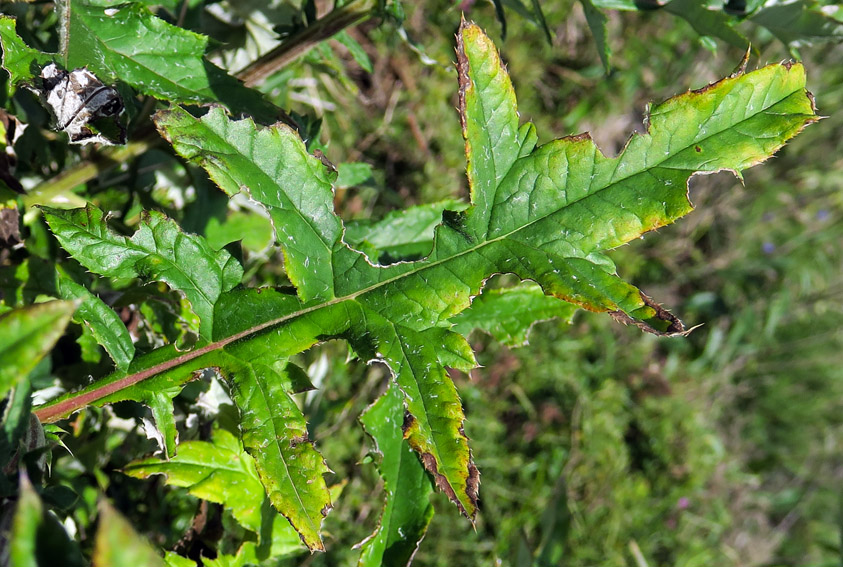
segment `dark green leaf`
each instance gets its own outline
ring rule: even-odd
[[[839,42],[843,40],[843,21],[838,21],[822,12],[822,8],[817,2],[810,0],[799,0],[792,2],[768,5],[749,17],[751,21],[766,28],[785,44],[795,47],[829,41]]]
[[[247,111],[260,120],[274,122],[278,117],[278,110],[263,99],[258,92],[247,88],[239,81],[205,59],[204,54],[208,47],[208,38],[170,24],[152,14],[146,7],[137,3],[119,4],[107,7],[80,0],[76,1],[65,0],[67,6],[62,12],[62,54],[68,69],[86,66],[104,82],[121,80],[143,93],[160,99],[188,103],[223,103],[235,112]]]
[[[338,165],[338,176],[334,186],[343,188],[357,186],[369,181],[372,177],[372,168],[370,164],[358,162],[351,162],[347,163],[342,163]]]
[[[30,426],[32,389],[28,381],[24,381],[12,390],[5,402],[5,407],[0,401],[0,407],[3,407],[2,416],[0,420],[0,470],[5,469],[13,457],[26,430]]]
[[[46,295],[66,300],[77,301],[78,307],[71,320],[86,327],[97,343],[103,346],[119,368],[125,370],[134,356],[134,346],[128,331],[118,315],[99,298],[82,285],[61,265],[33,258],[29,258],[16,267],[14,277],[10,278],[3,290],[4,296],[10,300],[14,299],[13,304],[21,304],[31,302],[37,297]]]
[[[371,61],[362,46],[345,31],[336,34],[333,38],[348,49],[353,58],[362,69],[368,73],[372,73],[373,69]]]
[[[128,331],[118,315],[100,299],[70,277],[64,269],[56,266],[56,282],[57,294],[61,299],[77,301],[79,306],[74,315],[73,320],[87,326],[98,343],[104,347],[114,361],[117,368],[123,370],[127,369],[134,355],[135,349]]]
[[[501,38],[506,40],[507,31],[507,27],[506,16],[502,0],[492,0],[495,8],[496,16],[501,25]]]
[[[8,16],[0,16],[0,45],[2,45],[2,66],[10,74],[9,88],[11,93],[18,82],[30,80],[40,73],[40,68],[53,60],[52,56],[40,52],[25,45],[22,39],[16,33],[16,20]]]
[[[586,20],[597,47],[598,53],[606,73],[610,73],[610,64],[611,50],[607,36],[607,16],[595,6],[592,0],[581,0]]]
[[[684,19],[692,26],[694,30],[702,36],[709,36],[718,38],[731,45],[746,49],[750,42],[742,35],[731,27],[732,18],[721,10],[710,9],[698,0],[673,0],[664,5],[665,10]]]
[[[552,45],[553,39],[550,30],[547,25],[541,5],[540,0],[531,0],[532,4],[533,12],[536,21],[543,32],[548,43]]]

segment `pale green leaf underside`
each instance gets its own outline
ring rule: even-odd
[[[178,455],[168,460],[153,458],[133,462],[124,467],[123,472],[135,478],[145,478],[157,474],[165,475],[167,484],[186,488],[196,497],[221,504],[231,509],[234,517],[245,527],[259,534],[261,526],[261,507],[265,494],[252,458],[242,448],[240,441],[226,430],[215,430],[210,441],[188,441],[180,444]]]
[[[514,91],[493,44],[476,26],[464,24],[458,38],[461,119],[466,143],[472,205],[463,213],[445,212],[427,258],[385,266],[375,265],[343,240],[343,223],[333,211],[332,172],[307,152],[298,135],[284,126],[257,128],[251,120],[232,121],[218,108],[199,119],[177,107],[156,116],[157,127],[182,156],[201,165],[228,195],[243,191],[269,211],[297,297],[270,290],[236,290],[221,294],[214,306],[212,336],[216,342],[183,356],[169,349],[137,359],[130,370],[135,372],[174,360],[187,363],[126,391],[91,400],[99,403],[135,396],[148,389],[177,386],[195,369],[216,366],[245,392],[238,403],[242,412],[263,412],[277,402],[251,393],[279,370],[256,371],[330,337],[345,338],[363,358],[381,360],[389,366],[403,395],[408,417],[403,424],[404,435],[442,490],[471,518],[476,510],[478,475],[462,428],[463,414],[458,395],[442,364],[465,366],[472,357],[464,339],[450,328],[452,318],[467,308],[490,275],[508,272],[537,283],[545,294],[594,311],[607,311],[619,319],[659,334],[680,334],[685,329],[679,321],[617,275],[605,252],[688,213],[687,182],[695,172],[738,171],[764,160],[816,117],[801,65],[772,65],[668,100],[651,108],[647,134],[633,136],[619,157],[605,157],[587,135],[560,139],[538,147],[534,127],[519,124]],[[253,440],[245,445],[259,463],[262,443],[297,445],[264,415],[255,422]],[[289,493],[272,501],[303,534],[320,511],[308,507],[308,517],[292,518]],[[288,461],[280,453],[266,469],[276,475]],[[271,494],[288,481],[261,476]],[[321,476],[321,462],[313,458],[310,478]],[[103,384],[119,384],[122,373],[104,379]],[[250,371],[242,372],[243,361],[251,361]]]

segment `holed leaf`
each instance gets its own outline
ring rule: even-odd
[[[179,154],[201,165],[228,194],[244,191],[269,211],[297,297],[272,290],[235,290],[221,294],[213,309],[212,342],[185,354],[166,349],[137,358],[128,375],[118,372],[81,392],[36,411],[43,419],[54,419],[87,403],[101,403],[183,383],[193,370],[214,365],[233,382],[247,434],[246,448],[257,460],[270,455],[261,476],[276,504],[302,534],[313,527],[321,497],[296,501],[295,493],[280,494],[290,480],[273,476],[286,474],[295,482],[322,476],[321,460],[312,458],[306,475],[283,469],[291,463],[280,448],[307,445],[300,426],[288,428],[273,421],[274,408],[294,416],[286,394],[296,389],[283,379],[284,359],[326,338],[345,338],[361,357],[386,362],[403,396],[406,413],[402,432],[438,485],[469,518],[475,514],[479,479],[463,428],[463,413],[457,391],[442,364],[465,368],[473,361],[465,339],[451,329],[451,318],[466,309],[490,275],[507,272],[537,283],[545,294],[591,310],[610,313],[616,318],[662,336],[684,334],[684,325],[675,317],[617,275],[606,251],[674,221],[691,210],[686,184],[694,173],[742,169],[763,161],[816,117],[800,64],[776,64],[677,96],[651,108],[647,133],[633,136],[618,157],[604,157],[587,134],[552,141],[540,147],[532,124],[519,125],[514,91],[493,43],[474,25],[462,24],[458,37],[460,114],[466,146],[472,205],[463,212],[445,211],[427,258],[384,266],[375,264],[343,240],[343,223],[333,211],[332,172],[310,154],[296,134],[284,125],[260,129],[250,120],[231,121],[220,108],[198,118],[177,107],[157,115],[157,126]],[[307,515],[295,520],[298,506],[307,509]],[[310,537],[307,544],[316,549],[321,543]]]
[[[367,252],[373,263],[391,263],[398,260],[408,260],[421,258],[429,254],[433,247],[435,229],[441,222],[443,211],[462,211],[467,207],[463,202],[449,200],[427,205],[421,205],[390,213],[380,220],[375,222],[360,221],[347,223],[344,235],[344,241],[356,249]],[[373,246],[374,252],[368,253]]]

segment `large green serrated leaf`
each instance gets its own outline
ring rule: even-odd
[[[404,416],[403,395],[393,384],[361,417],[361,422],[376,444],[377,451],[382,457],[378,469],[384,481],[385,505],[376,531],[360,544],[362,551],[358,564],[362,567],[377,567],[383,565],[409,565],[433,515],[433,507],[429,500],[433,488],[427,475],[417,456],[403,440],[402,425]]]
[[[467,306],[468,299],[491,273],[508,272],[537,281],[547,293],[596,311],[611,311],[616,317],[660,334],[678,334],[684,329],[679,321],[617,276],[610,260],[601,253],[678,218],[691,209],[686,194],[686,183],[694,171],[740,170],[764,159],[814,117],[813,106],[805,94],[802,67],[773,66],[670,100],[651,109],[649,134],[634,137],[618,158],[605,158],[587,136],[561,139],[534,150],[536,138],[531,124],[519,128],[513,89],[491,42],[475,26],[465,26],[459,37],[460,94],[473,207],[463,215],[449,214],[438,230],[435,246],[427,260],[384,267],[371,265],[362,254],[348,248],[341,238],[341,222],[332,212],[330,175],[318,160],[306,155],[295,133],[283,127],[258,131],[249,121],[231,122],[217,110],[199,120],[176,108],[157,118],[158,125],[180,154],[203,165],[214,180],[230,194],[245,188],[253,199],[265,205],[274,220],[289,271],[304,305],[275,322],[298,326],[308,314],[335,312],[343,334],[353,342],[362,342],[391,366],[406,397],[412,419],[407,426],[407,435],[443,488],[471,515],[476,477],[461,430],[462,414],[454,387],[435,360],[435,350],[424,340],[423,331],[440,325]],[[319,328],[315,336],[330,334]]]
[[[188,441],[180,444],[178,455],[169,460],[153,458],[132,462],[123,468],[123,472],[135,478],[145,478],[157,474],[165,475],[167,484],[186,488],[196,497],[221,504],[231,509],[234,517],[245,527],[257,533],[261,530],[261,506],[265,496],[253,459],[243,450],[239,440],[226,430],[215,430],[210,441]]]
[[[463,413],[457,391],[442,364],[467,365],[468,344],[451,327],[450,319],[467,308],[490,275],[507,272],[537,283],[545,294],[594,311],[608,312],[621,321],[661,335],[684,334],[682,322],[619,277],[605,252],[675,220],[691,210],[686,187],[693,173],[743,169],[764,160],[816,117],[801,65],[773,65],[675,97],[651,108],[647,133],[633,136],[619,157],[604,157],[588,135],[564,138],[538,147],[534,126],[519,123],[513,88],[492,42],[475,25],[463,24],[458,37],[460,113],[466,145],[472,205],[464,213],[444,211],[430,254],[422,260],[377,266],[343,240],[343,224],[333,211],[332,172],[308,152],[296,133],[283,125],[261,130],[250,120],[232,121],[218,108],[200,119],[176,107],[157,116],[157,126],[180,155],[203,166],[229,195],[243,190],[270,213],[297,296],[266,290],[240,290],[222,294],[215,307],[211,343],[184,354],[165,349],[135,360],[128,375],[120,372],[36,412],[42,419],[54,419],[87,403],[102,403],[164,387],[176,387],[198,368],[215,366],[237,384],[238,371],[247,376],[246,387],[253,389],[262,383],[241,372],[245,361],[266,367],[329,337],[346,338],[361,357],[386,362],[405,399],[404,435],[436,482],[467,516],[474,517],[479,479],[463,429]],[[264,421],[260,427],[271,425],[277,436],[262,439],[267,444],[295,443],[296,437],[285,439],[283,429]],[[250,394],[239,400],[241,412],[271,405]],[[287,481],[261,477],[271,490]],[[307,509],[311,518],[322,510]]]
[[[154,211],[146,213],[136,233],[130,238],[118,234],[106,227],[101,210],[89,204],[86,209],[70,210],[44,208],[45,216],[51,229],[63,247],[88,269],[99,274],[120,278],[142,277],[147,280],[162,281],[185,295],[200,320],[199,337],[210,340],[214,306],[220,294],[239,284],[243,273],[241,265],[225,250],[215,251],[202,238],[183,233],[175,222]]]
[[[65,0],[62,12],[62,46],[67,68],[87,67],[102,80],[122,80],[143,93],[160,99],[188,103],[223,103],[235,112],[247,112],[261,120],[272,122],[278,117],[276,108],[264,100],[258,92],[247,88],[239,81],[205,59],[204,55],[208,45],[208,37],[174,26],[157,17],[141,4],[129,3],[105,6],[79,0]]]
[[[70,320],[76,307],[76,303],[69,301],[53,301],[12,310],[0,315],[0,373],[0,400],[4,397],[11,388],[24,379],[40,360],[46,355],[61,336]]]

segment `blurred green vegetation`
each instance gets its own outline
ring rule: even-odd
[[[418,566],[525,565],[828,566],[841,564],[841,483],[843,479],[843,249],[843,47],[834,45],[801,50],[820,112],[832,116],[807,130],[764,166],[746,172],[744,183],[725,173],[693,179],[690,195],[699,209],[681,222],[613,253],[620,273],[698,328],[688,338],[660,339],[589,313],[578,313],[572,326],[551,321],[535,326],[527,348],[509,350],[480,335],[472,338],[482,366],[468,376],[454,373],[467,413],[466,427],[481,474],[481,511],[473,528],[441,494],[434,495],[436,514],[414,562]],[[365,72],[343,44],[329,41],[261,86],[279,106],[323,120],[318,145],[333,163],[361,161],[372,165],[372,178],[337,192],[336,207],[346,219],[377,217],[410,204],[467,196],[452,57],[460,10],[489,30],[510,67],[523,119],[534,121],[545,139],[589,130],[607,154],[617,152],[633,129],[642,130],[646,104],[730,74],[744,53],[721,43],[712,54],[685,22],[663,13],[610,13],[608,36],[613,49],[613,73],[606,77],[578,2],[543,3],[553,43],[530,21],[510,16],[504,42],[492,3],[439,1],[406,5],[405,27],[423,57],[390,26],[368,22],[348,32],[368,54],[373,72]],[[155,448],[136,423],[146,415],[139,405],[124,402],[111,409],[83,411],[52,458],[52,497],[57,508],[70,511],[84,547],[93,545],[88,534],[99,488],[155,543],[172,549],[190,528],[197,500],[156,480],[141,481],[119,474],[120,467]],[[325,525],[328,553],[294,558],[284,565],[352,565],[357,557],[351,547],[375,528],[382,496],[357,417],[385,386],[386,370],[348,359],[346,345],[334,341],[309,351],[300,360],[319,389],[301,397],[317,446],[335,472],[331,484],[350,479]],[[268,247],[267,223],[242,202],[235,211],[201,173],[152,150],[124,171],[113,171],[76,191],[131,226],[144,206],[164,210],[188,229],[226,245],[244,234],[243,262],[253,285],[284,283],[279,262]],[[152,348],[159,329],[170,329],[184,308],[176,298],[143,302],[139,348]],[[191,383],[177,400],[182,440],[205,436],[210,426],[196,403],[210,382]],[[74,360],[73,376],[90,374],[100,361],[84,332],[76,328],[81,347],[70,337],[61,342],[53,361]],[[785,48],[758,30],[750,30],[755,50],[750,67],[790,57]],[[29,219],[27,251],[48,259],[56,247],[38,220]],[[21,163],[40,153],[39,163],[49,163],[55,145],[41,144],[34,135],[18,149]],[[32,45],[49,45],[55,37],[37,31],[54,24],[48,15],[30,25]],[[36,390],[52,384],[48,367],[34,377]],[[62,486],[72,487],[81,498],[73,509]],[[215,521],[229,526],[231,520],[217,509]],[[131,304],[133,288],[127,287],[121,303]]]
[[[551,322],[537,325],[526,348],[509,350],[482,336],[474,337],[481,368],[456,380],[469,416],[466,425],[481,472],[481,511],[475,531],[440,494],[435,499],[437,514],[414,562],[418,565],[528,565],[637,565],[840,565],[843,378],[843,301],[843,192],[843,120],[837,111],[843,102],[843,48],[825,46],[801,51],[821,114],[834,114],[808,130],[765,165],[745,172],[745,184],[726,173],[693,179],[690,195],[699,209],[688,218],[613,253],[620,273],[674,309],[687,323],[703,325],[685,339],[657,339],[593,314],[580,313],[572,326]],[[502,42],[492,5],[473,4],[466,17],[479,22],[497,41],[514,80],[522,117],[535,122],[544,139],[589,130],[607,154],[617,153],[633,129],[641,130],[646,103],[717,79],[733,70],[744,53],[722,44],[711,54],[685,22],[661,13],[611,13],[609,27],[615,70],[606,78],[578,4],[545,4],[545,16],[556,40],[549,46],[538,28],[524,20],[510,17],[507,39]],[[333,78],[301,65],[319,95],[336,103],[338,109],[324,114],[323,132],[331,159],[370,161],[384,189],[362,189],[341,195],[346,217],[381,213],[406,204],[466,195],[461,140],[457,126],[453,70],[447,65],[425,65],[384,29],[353,31],[369,53],[375,72],[363,78],[351,72],[359,93],[331,98]],[[406,27],[433,61],[449,62],[457,16],[455,7],[409,6]],[[363,521],[374,527],[370,486],[356,480],[344,492],[344,503],[328,518],[328,527]],[[790,57],[785,48],[756,30],[750,68]],[[361,474],[357,452],[346,456],[347,470],[340,470],[326,439],[319,443],[340,478]],[[351,563],[338,544],[326,556],[308,558],[307,565]],[[327,374],[323,389],[342,392],[347,377],[338,364]],[[327,426],[350,435],[350,427]],[[357,448],[356,438],[340,444]]]

